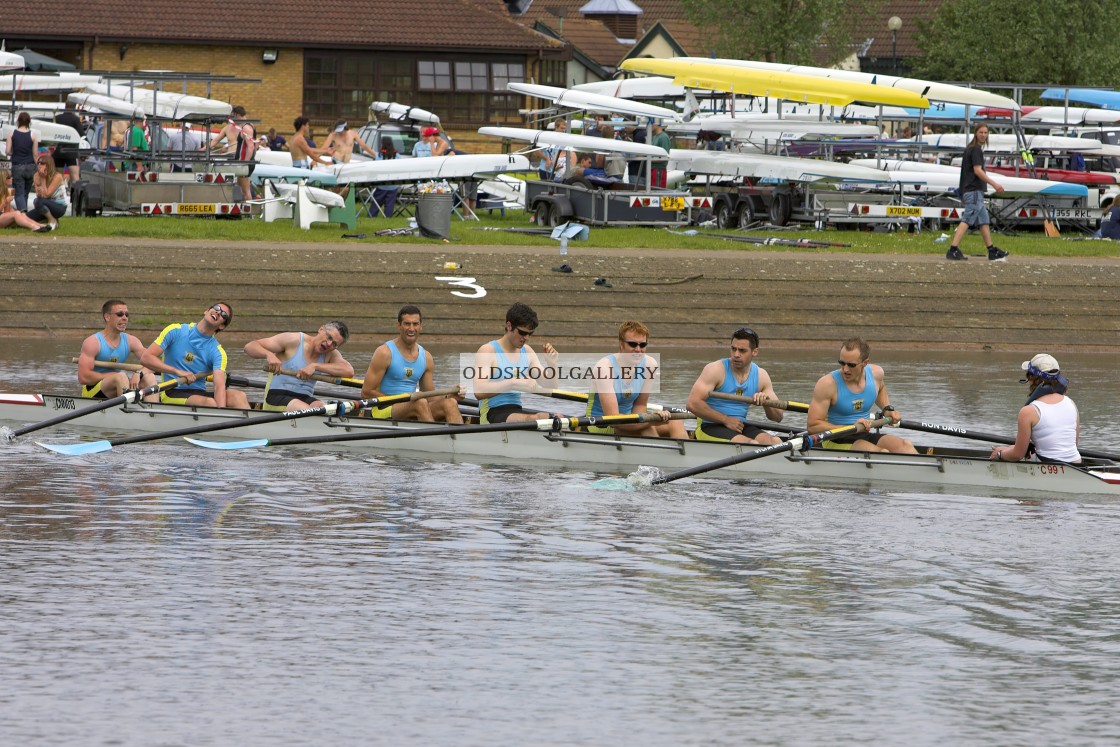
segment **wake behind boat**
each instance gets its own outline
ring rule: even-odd
[[[554,428],[554,421],[538,421],[537,430],[519,432],[455,433],[463,427],[444,426],[434,435],[408,436],[409,430],[430,429],[432,424],[375,420],[367,417],[310,417],[223,430],[219,444],[242,439],[281,439],[293,437],[336,437],[341,435],[391,433],[394,437],[319,444],[321,448],[342,449],[454,462],[532,464],[555,468],[594,469],[626,475],[645,465],[657,465],[662,471],[673,472],[703,465],[728,456],[752,453],[758,446],[687,440],[597,435]],[[1120,498],[1120,466],[1103,462],[1090,467],[1019,462],[993,462],[988,459],[991,450],[961,450],[936,447],[917,455],[835,451],[818,449],[772,455],[722,468],[707,474],[723,479],[759,479],[820,486],[897,487],[938,492],[964,492],[1030,497]],[[260,412],[162,404],[126,404],[75,418],[66,425],[90,433],[150,433],[209,424],[228,424],[233,419],[249,420]],[[56,395],[0,394],[0,422],[16,425],[43,420],[59,413],[72,413],[90,405],[90,400]],[[60,437],[38,436],[43,441],[57,441]],[[193,448],[173,440],[177,448]]]

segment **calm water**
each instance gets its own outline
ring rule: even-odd
[[[1120,643],[1120,507],[986,497],[812,489],[695,479],[641,492],[597,491],[592,472],[427,463],[302,449],[225,453],[166,443],[132,446],[89,457],[61,458],[24,439],[0,448],[0,701],[4,744],[147,745],[1112,745],[1120,738],[1114,711]],[[887,367],[889,388],[903,415],[1009,434],[1026,387],[1017,383],[1018,355],[886,354],[875,357]],[[1059,355],[1074,382],[1086,444],[1116,450],[1112,359]],[[7,341],[0,359],[0,390],[28,390],[44,379],[72,381],[74,346]],[[781,396],[804,400],[835,354],[817,350],[764,355]],[[720,350],[666,355],[666,403],[681,403],[701,365]]]

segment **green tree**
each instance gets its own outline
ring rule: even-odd
[[[861,2],[850,0],[681,0],[692,23],[701,30],[709,46],[703,53],[728,58],[762,60],[792,64],[827,65],[839,62],[855,51],[855,45],[864,41],[866,34],[864,28],[868,18],[876,18],[878,23],[883,0],[868,0]]]
[[[1120,38],[1109,21],[1117,6],[1105,0],[1079,0],[1075,4],[1050,0],[947,0],[929,21],[919,21],[916,40],[924,55],[913,64],[914,76],[939,80],[1092,86],[1116,84],[1112,69],[1120,53]]]

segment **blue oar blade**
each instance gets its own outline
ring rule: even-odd
[[[72,456],[84,455],[104,452],[112,449],[111,441],[105,440],[100,441],[75,443],[76,444],[55,444],[40,442],[36,442],[39,446],[65,455]]]
[[[220,450],[232,450],[254,448],[268,446],[270,442],[268,439],[258,439],[238,441],[220,442],[211,441],[200,439],[185,437],[185,440],[197,446],[205,448]]]

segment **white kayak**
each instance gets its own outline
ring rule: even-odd
[[[854,159],[850,164],[882,169],[892,182],[900,184],[906,191],[923,192],[949,192],[959,189],[960,167],[932,163],[891,159],[877,161],[873,159]],[[1055,181],[998,175],[994,177],[1003,188],[1005,196],[1034,195],[1062,196],[1088,198],[1088,190],[1086,185]],[[989,196],[997,193],[989,185],[986,192]]]
[[[682,116],[674,110],[608,95],[552,86],[525,83],[511,82],[507,84],[509,90],[535,97],[551,100],[558,106],[586,111],[621,114],[637,117],[647,117],[659,119],[679,120]]]
[[[554,146],[588,152],[611,153],[639,156],[650,156],[663,159],[668,155],[664,149],[647,144],[606,138],[525,128],[487,126],[478,129],[480,134],[509,139],[524,141],[535,147]]]
[[[74,92],[67,95],[67,100],[77,106],[79,110],[130,117],[139,117],[145,114],[143,107],[138,104],[115,97],[89,92]]]
[[[334,173],[338,184],[343,184],[411,182],[429,180],[461,180],[483,175],[516,172],[526,172],[534,170],[526,157],[516,154],[459,154],[461,155],[397,159],[392,160],[352,162],[335,166]]]
[[[254,168],[250,179],[255,185],[267,180],[285,181],[289,182],[304,181],[326,185],[335,185],[337,182],[334,174],[326,171],[314,170],[289,166],[281,166],[268,163],[258,163]]]
[[[31,130],[38,138],[40,143],[73,145],[78,148],[81,144],[81,138],[76,130],[66,125],[41,120],[31,119]],[[0,140],[5,140],[16,128],[13,124],[0,124]]]
[[[373,101],[369,107],[371,119],[375,119],[379,116],[390,120],[428,123],[438,125],[440,121],[438,116],[426,110],[419,108],[393,102]]]
[[[716,151],[672,149],[668,168],[694,174],[700,174],[730,178],[741,177],[776,179],[786,181],[811,182],[825,180],[880,183],[890,181],[890,177],[882,171],[873,167],[840,163],[832,161],[758,154],[729,153]]]
[[[12,93],[40,91],[67,91],[80,89],[99,82],[100,76],[80,73],[64,72],[53,75],[35,74],[20,74],[0,76],[0,93]]]
[[[87,87],[92,92],[126,100],[141,106],[147,115],[176,120],[187,119],[226,118],[232,113],[232,106],[223,101],[185,94],[168,92],[134,86],[118,82],[93,84]]]

